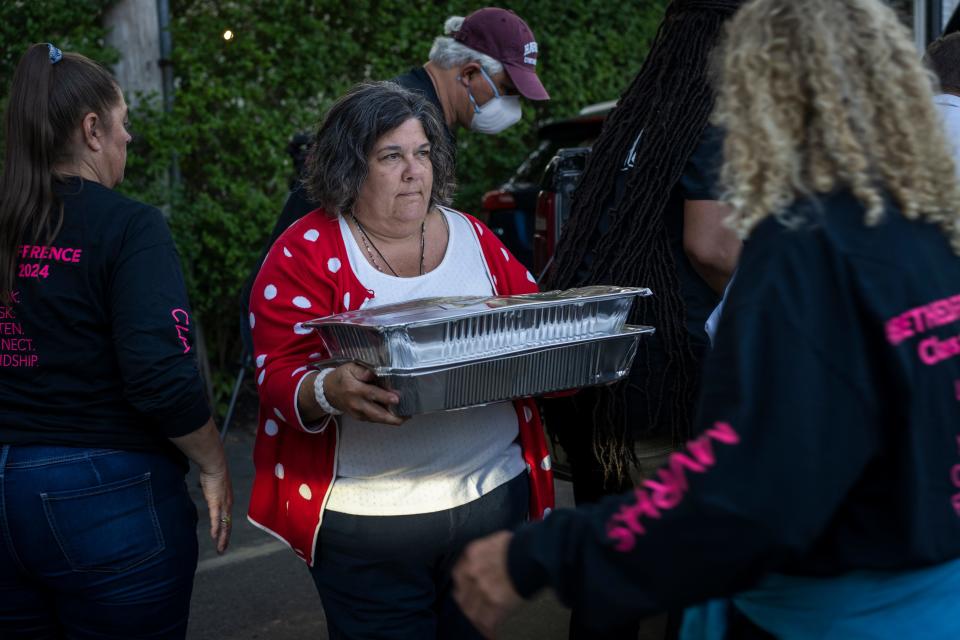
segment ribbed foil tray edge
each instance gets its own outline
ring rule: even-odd
[[[627,325],[618,333],[544,347],[533,348],[504,357],[489,357],[453,365],[409,369],[375,368],[380,386],[399,393],[401,402],[391,410],[401,416],[452,410],[566,390],[612,383],[624,377],[632,365],[640,337],[655,332],[652,327]],[[330,365],[328,361],[312,365],[319,367]]]

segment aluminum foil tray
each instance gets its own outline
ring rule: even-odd
[[[374,368],[380,386],[398,392],[401,402],[391,410],[400,417],[432,412],[451,410],[565,390],[614,383],[628,374],[636,352],[640,336],[654,333],[653,327],[627,325],[614,334],[586,338],[560,345],[530,348],[504,357],[485,358],[455,365],[411,369],[393,368]],[[319,369],[333,363],[327,361],[313,365]]]
[[[446,365],[511,353],[515,351],[564,343],[578,338],[616,333],[624,326],[634,297],[651,295],[650,289],[607,286],[594,286],[574,289],[513,296],[431,298],[338,314],[303,323],[319,332],[331,359],[356,361],[373,368],[387,367],[401,369]]]

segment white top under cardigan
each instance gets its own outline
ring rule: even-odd
[[[347,416],[341,418],[337,471],[326,509],[357,515],[383,516],[428,513],[460,506],[478,498],[526,471],[517,442],[518,424],[513,403],[504,402],[450,412],[425,414],[412,417],[400,427],[359,421]],[[340,218],[340,227],[352,270],[363,284],[376,295],[363,306],[372,307],[419,298],[440,296],[493,295],[493,287],[471,224],[464,216],[449,210],[443,210],[449,229],[449,239],[445,256],[438,267],[422,276],[401,279],[381,272],[369,264],[344,218]]]

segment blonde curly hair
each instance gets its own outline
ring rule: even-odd
[[[721,182],[733,211],[728,223],[744,237],[761,221],[772,214],[787,223],[787,209],[796,199],[847,187],[866,208],[865,223],[874,226],[884,217],[884,197],[889,194],[908,219],[922,219],[941,227],[956,253],[960,254],[960,193],[953,161],[933,99],[934,77],[923,66],[908,33],[893,11],[878,0],[751,0],[731,20],[716,59],[720,80],[714,121],[726,131]]]

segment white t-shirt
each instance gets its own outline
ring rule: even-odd
[[[944,127],[950,149],[953,153],[955,162],[957,166],[957,171],[960,175],[960,97],[950,94],[940,94],[935,96],[934,101],[940,113],[944,123]]]
[[[400,427],[359,421],[347,416],[341,417],[336,474],[326,505],[327,509],[357,515],[404,515],[433,512],[460,506],[478,498],[525,471],[518,442],[518,420],[512,402],[503,402],[464,410],[413,416]],[[442,263],[431,272],[419,277],[399,278],[380,272],[368,263],[344,219],[340,218],[340,227],[352,270],[363,284],[376,295],[364,306],[371,307],[425,297],[493,294],[493,289],[479,243],[467,218],[453,211],[443,210],[449,229],[449,241]]]

